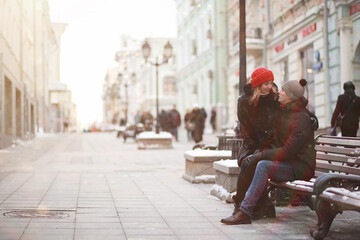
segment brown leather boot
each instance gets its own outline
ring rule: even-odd
[[[252,222],[251,217],[239,209],[236,211],[236,213],[234,209],[234,213],[230,216],[226,218],[221,219],[221,222],[228,225],[246,224],[251,224]]]

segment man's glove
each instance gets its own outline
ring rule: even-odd
[[[241,161],[241,169],[245,169],[256,163],[261,160],[261,153],[255,153],[257,154],[253,154],[248,156]]]

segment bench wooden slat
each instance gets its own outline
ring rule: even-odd
[[[348,198],[345,197],[341,195],[339,195],[325,191],[321,194],[320,193],[320,198],[322,198],[334,203],[336,203],[346,208],[347,209],[359,209],[360,207],[360,202],[358,199]]]
[[[314,176],[317,177],[321,176],[329,172],[327,171],[328,172],[323,172],[316,170],[315,169],[315,173]]]
[[[307,186],[303,184],[297,184],[293,182],[275,182],[270,180],[269,182],[273,185],[275,186],[282,187],[286,187],[295,190],[305,193],[310,193],[310,195],[313,191],[313,188],[309,186]]]
[[[357,175],[360,175],[360,169],[358,168],[356,168],[345,166],[336,165],[327,163],[323,163],[317,162],[316,165],[317,170],[329,170],[341,172]]]
[[[333,155],[322,153],[318,153],[316,154],[316,158],[317,160],[334,161],[343,163],[347,163],[360,164],[360,158],[345,156],[337,155]]]
[[[355,149],[353,148],[343,148],[345,147],[340,148],[335,146],[317,145],[315,147],[316,152],[317,151],[328,153],[334,153],[348,155],[353,152],[354,152]]]
[[[356,147],[360,146],[360,140],[359,138],[341,137],[342,138],[336,137],[327,136],[325,137],[321,136],[316,139],[317,143],[333,145],[338,146],[349,146]]]
[[[360,200],[360,191],[349,191],[348,189],[336,187],[330,187],[325,190],[325,191],[331,193],[344,196],[346,197],[355,199]]]

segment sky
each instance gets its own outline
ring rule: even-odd
[[[66,83],[73,94],[73,101],[77,106],[77,116],[83,128],[96,121],[99,122],[102,120],[102,86],[106,73],[107,69],[117,66],[114,60],[115,53],[119,48],[121,35],[128,35],[136,39],[142,40],[146,37],[176,37],[176,5],[175,0],[49,0],[50,14],[52,22],[63,22],[69,24],[61,39],[61,48],[60,81]]]

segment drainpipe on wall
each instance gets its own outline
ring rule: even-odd
[[[35,113],[32,117],[31,112],[31,110],[29,115],[31,120],[30,119],[29,130],[31,134],[31,129],[34,129],[34,136],[31,137],[36,137],[37,132],[39,132],[38,115],[38,100],[37,102],[38,88],[37,90],[39,83],[38,84],[37,73],[37,29],[36,24],[37,26],[37,1],[35,0],[33,2],[33,9],[34,7],[33,16],[33,28],[34,34],[33,38],[34,44],[34,51],[33,55],[34,59],[34,67],[33,65],[34,71],[34,99],[35,99],[34,103]],[[33,128],[32,124],[33,124],[37,125]],[[36,119],[31,119],[34,117]]]
[[[240,97],[243,93],[243,87],[246,83],[247,82],[246,75],[246,15],[245,6],[246,8],[245,0],[239,0],[239,65],[240,63],[239,70],[239,95]]]
[[[2,67],[3,65],[3,54],[4,53],[0,52],[0,134],[5,131],[5,127],[4,122],[5,121],[4,114],[4,104],[3,104],[5,100],[5,91],[3,90],[4,88],[3,73]],[[0,148],[2,147],[2,143],[0,140]]]
[[[223,42],[223,52],[225,65],[222,68],[224,79],[223,97],[224,105],[224,118],[222,123],[221,124],[226,126],[228,125],[229,117],[229,107],[227,95],[229,84],[229,78],[227,70],[228,62],[228,40],[227,36],[228,30],[228,24],[227,11],[228,1],[223,1],[223,9],[222,14],[223,12],[223,18],[226,24],[223,30],[223,37],[224,35]]]
[[[326,86],[326,94],[325,101],[329,104],[327,108],[326,109],[326,122],[325,126],[326,126],[330,123],[331,115],[331,94],[330,90],[329,73],[329,57],[328,36],[328,4],[327,6],[328,1],[324,0],[324,17],[323,15],[324,21],[324,25],[323,32],[324,38],[323,36],[324,44],[324,75]]]
[[[263,65],[266,69],[267,67],[267,38],[270,33],[271,26],[270,19],[270,13],[269,0],[266,0],[265,4],[266,18],[266,31],[264,35],[263,36]]]

